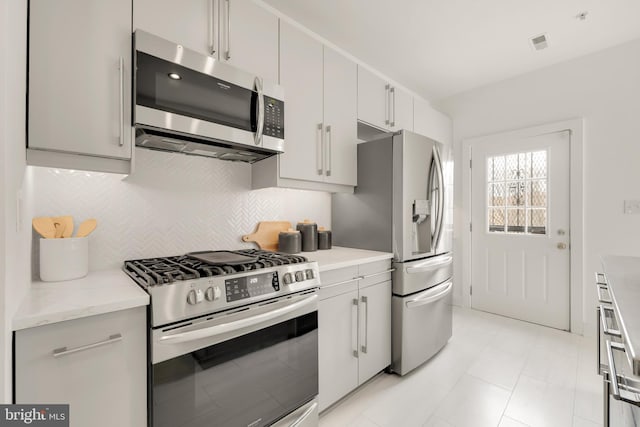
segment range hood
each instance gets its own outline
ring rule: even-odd
[[[135,142],[136,146],[160,151],[171,152],[215,158],[223,160],[236,161],[251,163],[259,161],[277,154],[279,152],[264,149],[249,147],[218,140],[185,134],[181,134],[164,130],[145,127],[136,127],[136,133]]]

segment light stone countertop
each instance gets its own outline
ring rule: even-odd
[[[38,281],[32,283],[14,317],[12,325],[13,331],[69,320],[117,311],[125,309],[148,305],[150,296],[125,273],[119,269],[101,271],[91,272],[83,278],[74,280],[58,282],[44,282]]]
[[[393,258],[393,254],[391,253],[333,246],[330,250],[320,250],[313,252],[301,252],[300,254],[309,260],[318,262],[320,272],[332,270],[371,262],[380,261]]]

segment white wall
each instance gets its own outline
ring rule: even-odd
[[[120,175],[28,167],[29,196],[33,201],[33,215],[40,216],[74,215],[76,228],[81,220],[95,217],[99,224],[90,241],[90,270],[121,267],[123,260],[183,254],[187,252],[210,249],[232,249],[256,246],[241,241],[241,235],[253,233],[258,220],[287,220],[294,224],[307,218],[316,221],[318,225],[330,227],[330,193],[272,188],[251,191],[251,168],[249,164],[224,161],[200,157],[166,153],[136,148],[134,173],[123,180]],[[38,238],[34,236],[33,253],[34,277],[38,278]]]
[[[23,0],[4,0],[1,7],[2,27],[0,47],[3,55],[2,107],[1,116],[2,143],[0,150],[2,154],[2,198],[4,203],[0,219],[0,240],[3,244],[0,253],[4,262],[4,273],[0,278],[3,283],[0,287],[3,303],[0,307],[0,327],[1,333],[0,361],[2,384],[0,391],[0,401],[8,403],[11,399],[11,320],[29,283],[30,246],[30,224],[25,223],[26,211],[29,208],[22,203],[21,226],[17,228],[18,194],[22,191],[25,168],[25,105],[26,83],[26,22],[27,2]]]
[[[594,307],[596,302],[593,272],[601,269],[599,257],[604,254],[640,255],[640,215],[623,215],[623,199],[640,199],[640,39],[616,47],[451,97],[439,102],[440,108],[452,117],[454,124],[454,148],[457,165],[461,165],[461,143],[464,139],[579,117],[585,118],[584,169],[584,282],[583,317],[586,323],[585,334],[594,334],[595,325]],[[462,224],[460,211],[462,204],[460,185],[455,193],[456,223],[455,251],[461,253],[460,234],[469,228]],[[461,167],[456,167],[455,183],[461,182]],[[458,262],[455,277],[462,277]],[[461,298],[459,285],[455,299],[459,302]]]

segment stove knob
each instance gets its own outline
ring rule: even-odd
[[[283,277],[283,283],[286,285],[288,285],[294,282],[293,277],[291,273],[285,273]]]
[[[203,301],[204,297],[204,292],[200,289],[193,289],[191,290],[190,290],[187,297],[187,301],[190,305],[194,305],[199,303]]]
[[[205,292],[205,298],[209,301],[213,301],[214,299],[214,291],[213,287],[208,287]]]
[[[309,280],[310,280],[314,278],[314,271],[312,269],[308,269],[305,271],[306,279]]]
[[[217,286],[216,286],[213,288],[214,292],[214,300],[220,299],[221,295],[221,289]]]
[[[298,271],[295,273],[295,277],[297,282],[301,282],[305,280],[305,275],[303,271]]]

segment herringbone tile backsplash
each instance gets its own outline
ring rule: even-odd
[[[135,172],[124,179],[118,175],[31,167],[27,184],[33,216],[74,215],[76,228],[83,219],[94,218],[98,219],[98,227],[90,237],[90,270],[120,267],[125,259],[131,259],[182,254],[190,251],[232,249],[255,246],[241,241],[241,236],[253,232],[258,221],[266,220],[288,220],[293,224],[306,218],[314,220],[320,225],[330,226],[331,198],[329,193],[286,189],[274,189],[251,190],[251,167],[247,164],[136,149]],[[32,258],[34,278],[38,277],[38,239],[34,237]]]

